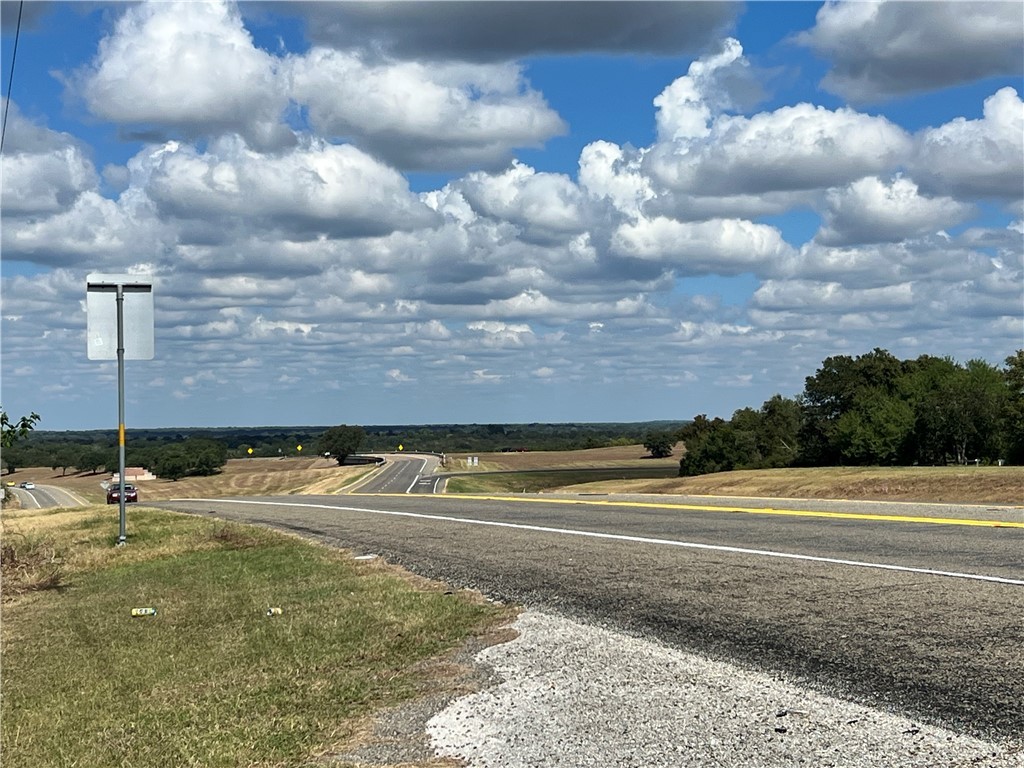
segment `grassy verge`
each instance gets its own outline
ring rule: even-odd
[[[422,660],[438,655],[507,618],[509,611],[464,594],[446,594],[441,587],[406,576],[379,562],[357,562],[344,553],[271,531],[133,507],[128,547],[112,547],[117,522],[105,507],[5,518],[3,542],[3,695],[0,710],[0,749],[6,766],[262,766],[303,765],[354,737],[368,714],[408,698],[424,688]],[[156,616],[132,618],[132,608],[156,608]]]

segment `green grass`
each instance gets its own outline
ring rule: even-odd
[[[302,765],[352,737],[360,720],[376,709],[402,701],[428,685],[414,669],[418,661],[440,654],[506,617],[508,610],[411,582],[383,564],[357,562],[340,552],[269,531],[133,507],[128,547],[112,548],[110,518],[97,511],[58,528],[22,537],[43,552],[57,554],[62,570],[58,588],[18,593],[17,574],[4,572],[3,695],[0,705],[0,742],[5,766],[241,766]],[[132,618],[134,607],[155,607],[156,617]],[[20,544],[5,526],[5,543]],[[270,607],[282,609],[280,615],[267,616]]]

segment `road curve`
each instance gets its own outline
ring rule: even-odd
[[[386,462],[355,489],[360,493],[386,494],[417,493],[436,493],[443,477],[433,474],[439,462],[438,457],[431,454],[381,454]]]
[[[872,504],[873,515],[820,516],[732,511],[729,506],[685,509],[586,503],[567,504],[538,497],[506,500],[408,495],[174,501],[156,505],[290,530],[361,553],[372,552],[429,577],[480,590],[491,596],[655,637],[674,646],[789,675],[817,689],[871,702],[978,736],[1024,737],[1024,530],[1017,511],[1008,508],[987,513],[992,519],[978,526],[976,509],[943,516],[948,522],[917,522],[904,505],[885,516]]]
[[[89,502],[71,491],[56,486],[36,484],[35,489],[31,490],[14,487],[9,489],[18,497],[23,509],[41,509],[67,507],[87,506]]]

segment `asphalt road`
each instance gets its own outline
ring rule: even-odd
[[[432,475],[440,460],[436,456],[425,454],[387,454],[383,465],[359,486],[359,491],[363,493],[383,494],[406,493],[437,493],[439,484],[443,483],[443,477]]]
[[[420,574],[489,595],[659,639],[671,645],[785,675],[812,687],[988,738],[1024,738],[1024,516],[1019,508],[789,502],[738,500],[528,496],[506,499],[411,495],[405,487],[396,495],[175,501],[155,505],[291,530],[360,553],[375,553]]]
[[[54,486],[37,484],[33,490],[27,490],[15,486],[10,489],[19,499],[23,509],[43,509],[50,508],[84,506],[89,503],[73,492]]]

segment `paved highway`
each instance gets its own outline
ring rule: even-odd
[[[1024,736],[1024,516],[1019,508],[907,505],[638,497],[487,497],[415,496],[405,492],[416,485],[413,476],[397,495],[174,501],[156,505],[292,530],[361,553],[374,552],[421,574],[508,600],[652,636],[672,645],[790,675],[818,689],[867,701],[977,735]]]
[[[443,477],[433,475],[439,463],[439,458],[431,454],[386,454],[384,464],[358,487],[359,492],[376,494],[403,493],[436,493],[443,482]]]
[[[23,509],[40,509],[64,507],[86,506],[89,502],[71,491],[54,486],[37,484],[33,490],[28,490],[17,487],[9,488],[20,500]]]

